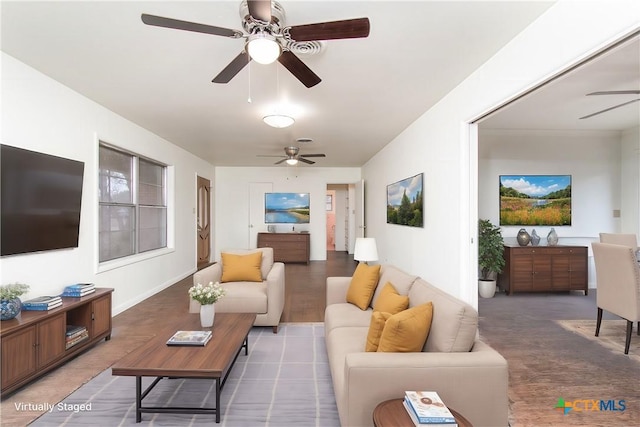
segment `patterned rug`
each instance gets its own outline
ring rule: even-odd
[[[305,323],[301,324],[282,324],[278,334],[273,334],[270,328],[253,328],[249,336],[249,355],[240,354],[221,393],[221,427],[284,426],[305,426],[328,427],[340,425],[333,391],[324,338],[324,329],[322,323]],[[111,376],[111,369],[107,369],[69,396],[31,424],[35,426],[135,426],[135,377]],[[145,405],[162,406],[215,406],[215,381],[196,379],[163,379],[143,401]],[[215,415],[142,414],[142,425],[166,426],[199,425],[215,425]],[[144,378],[143,388],[151,382],[152,378]]]
[[[559,325],[568,330],[599,344],[613,352],[629,358],[636,361],[640,362],[640,336],[637,335],[636,325],[634,324],[629,351],[629,355],[624,355],[624,348],[626,332],[626,320],[603,320],[601,326],[599,336],[595,337],[596,320],[555,320]]]

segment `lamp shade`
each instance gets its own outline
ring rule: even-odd
[[[354,260],[366,262],[371,261],[377,261],[378,257],[377,248],[375,238],[357,238],[355,243]]]
[[[271,64],[280,56],[281,52],[280,46],[273,35],[262,32],[258,32],[258,33],[250,35],[247,44],[247,50],[251,58],[255,61],[261,64]]]
[[[288,160],[287,158],[285,162],[289,165],[293,165],[292,166],[297,164],[298,162],[299,161],[295,158],[289,158]]]
[[[277,128],[284,128],[290,126],[295,122],[294,118],[286,115],[280,114],[274,114],[268,115],[263,117],[263,121],[270,126]]]

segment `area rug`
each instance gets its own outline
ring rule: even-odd
[[[626,332],[626,320],[603,320],[601,326],[599,336],[595,337],[596,320],[556,320],[557,323],[564,328],[606,348],[612,352],[631,359],[640,362],[640,336],[637,335],[637,330],[635,326],[633,331],[628,355],[624,355],[624,348]]]
[[[323,323],[281,324],[278,334],[273,334],[271,328],[253,328],[249,335],[249,355],[240,354],[221,393],[222,418],[219,426],[224,427],[280,426],[305,426],[328,427],[340,425],[333,391],[325,344]],[[36,426],[135,426],[135,377],[112,376],[110,367],[60,402],[53,402],[51,410],[30,424]],[[164,406],[215,406],[215,384],[213,380],[191,379],[163,379],[143,401],[145,405]],[[181,426],[216,425],[213,415],[159,414],[142,414],[142,425],[165,426]],[[144,378],[143,388],[151,382],[152,378]]]

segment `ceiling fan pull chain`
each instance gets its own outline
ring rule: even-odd
[[[251,64],[249,60],[248,69],[248,98],[247,102],[250,103],[252,103],[251,92]]]

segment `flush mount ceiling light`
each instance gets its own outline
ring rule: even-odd
[[[263,121],[270,126],[277,128],[284,128],[292,125],[296,121],[291,117],[286,115],[280,114],[274,114],[263,117]]]
[[[292,166],[297,164],[298,162],[299,161],[295,158],[289,158],[288,160],[287,158],[285,162],[289,165],[293,165]]]
[[[274,35],[261,31],[254,34],[252,34],[248,37],[247,50],[251,58],[255,61],[261,64],[271,64],[281,55],[281,49],[280,45],[276,40]]]

